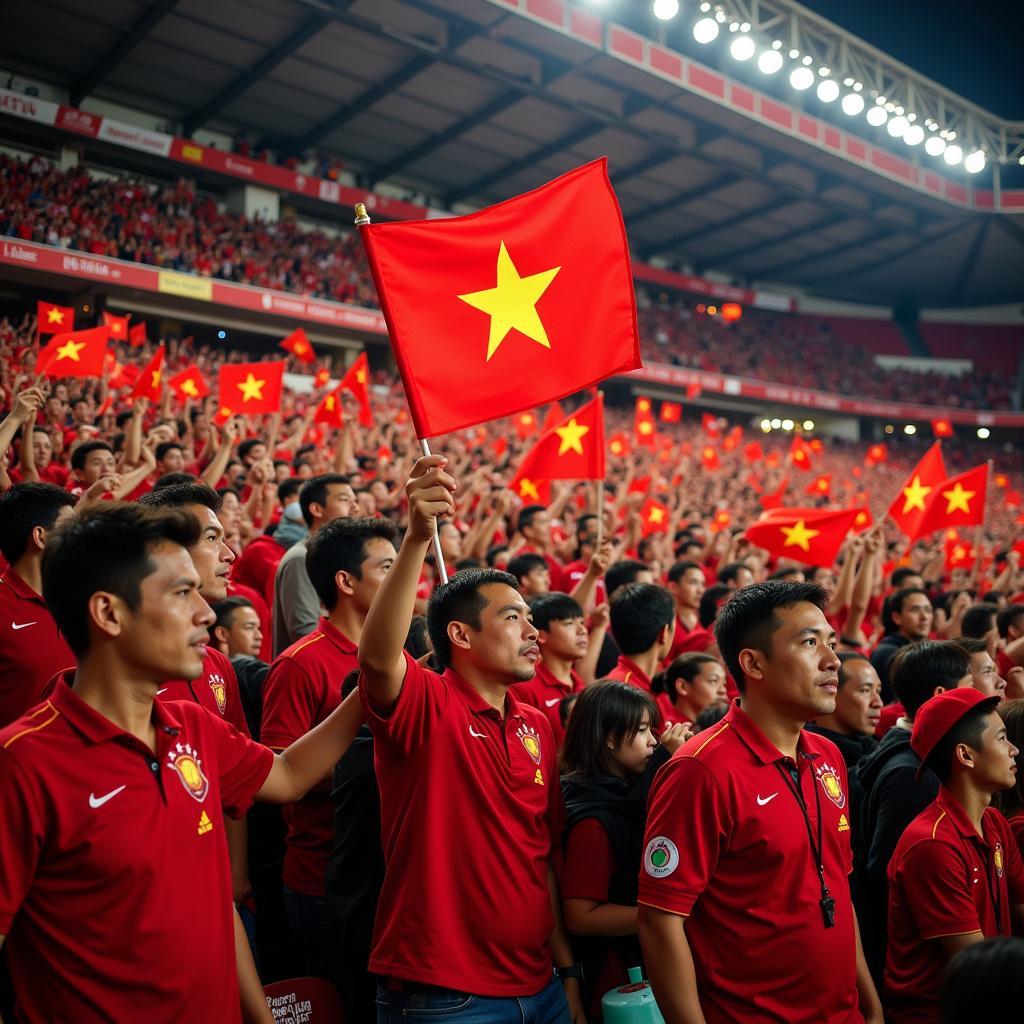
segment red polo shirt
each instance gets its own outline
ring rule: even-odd
[[[76,659],[59,631],[42,597],[24,582],[8,565],[0,575],[0,729],[40,702],[44,688],[56,673],[75,665]]]
[[[563,812],[554,739],[544,716],[508,691],[504,718],[451,669],[440,675],[424,668],[406,654],[406,673],[401,696],[386,716],[373,709],[361,684],[362,699],[375,740],[375,767],[380,790],[385,876],[377,912],[370,972],[485,996],[512,997],[538,993],[550,982],[552,966],[548,943],[553,924],[547,878],[553,847],[559,842]]]
[[[571,592],[583,578],[589,566],[589,561],[577,560],[560,567],[567,592]],[[601,604],[608,600],[605,582],[603,577],[596,580],[593,595],[594,605]]]
[[[274,662],[264,684],[261,741],[273,749],[283,750],[329,716],[340,705],[342,684],[347,674],[358,667],[356,646],[325,618],[321,618],[316,631],[292,644]],[[287,828],[283,881],[294,892],[316,896],[326,895],[325,877],[334,840],[333,813],[329,782],[325,781],[313,789],[303,799],[282,808]]]
[[[935,801],[908,825],[889,863],[889,939],[885,971],[886,1020],[903,1024],[939,1021],[942,979],[948,960],[938,939],[980,930],[985,937],[1013,935],[1011,909],[1024,903],[1024,865],[1009,822],[995,809],[987,808],[982,817],[983,840],[954,796],[943,787]]]
[[[692,629],[688,629],[678,615],[671,649],[663,664],[666,668],[681,654],[691,652],[702,652],[714,645],[715,641],[713,634],[704,628],[697,622]]]
[[[0,733],[0,927],[10,959],[20,1022],[116,1022],[241,1021],[235,964],[231,874],[223,831],[222,812],[240,818],[269,773],[273,755],[192,702],[154,703],[155,752],[80,700],[64,679],[59,680],[50,699]]]
[[[236,675],[229,658],[210,645],[203,658],[203,671],[197,679],[189,681],[183,680],[167,682],[157,691],[157,698],[162,701],[186,700],[199,704],[223,718],[246,737],[250,736],[241,701]]]
[[[667,719],[675,713],[667,694],[653,694],[651,687],[651,678],[626,655],[620,655],[614,668],[609,672],[605,678],[627,683],[641,689],[654,699],[658,707],[662,720]]]
[[[564,740],[564,728],[561,722],[559,705],[564,697],[582,691],[585,686],[584,680],[575,670],[571,670],[572,685],[568,687],[555,677],[541,660],[536,667],[536,673],[533,679],[527,682],[515,684],[515,695],[519,701],[536,708],[544,714],[550,725],[559,750]]]
[[[687,918],[685,928],[694,961],[699,999],[708,1024],[732,1024],[739,1021],[785,1021],[789,1024],[853,1024],[863,1019],[858,1007],[854,918],[847,875],[852,865],[847,777],[842,755],[828,739],[803,731],[799,739],[797,765],[781,754],[736,702],[721,723],[689,740],[657,774],[650,795],[638,902]],[[799,787],[816,842],[820,805],[825,882],[835,901],[835,928],[825,928],[820,907],[821,887],[790,768],[798,771]]]

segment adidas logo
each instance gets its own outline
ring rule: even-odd
[[[204,809],[200,817],[197,829],[197,834],[202,835],[207,833],[213,829],[213,825]]]
[[[850,826],[847,818],[844,812],[840,817],[837,828],[838,832],[843,832],[850,831]]]

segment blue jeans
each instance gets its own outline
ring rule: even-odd
[[[408,1021],[442,1021],[454,1024],[572,1024],[561,981],[553,976],[547,986],[536,995],[524,997],[491,997],[477,996],[457,991],[410,984],[405,991],[395,992],[379,986],[377,992],[377,1024],[404,1024]]]
[[[289,925],[301,938],[306,969],[309,975],[326,979],[336,983],[337,951],[337,933],[335,923],[326,898],[296,893],[284,886],[283,895],[285,910]]]

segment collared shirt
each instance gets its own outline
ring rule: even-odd
[[[274,755],[193,702],[154,703],[155,751],[125,732],[79,698],[65,678],[58,681],[50,698],[0,733],[0,935],[5,933],[20,1021],[42,1024],[57,1021],[91,1024],[113,1021],[241,1021],[235,968],[231,877],[221,813],[241,817],[270,772]]]
[[[378,906],[370,968],[373,973],[487,996],[510,997],[536,994],[550,982],[552,966],[548,943],[553,925],[547,876],[553,848],[560,840],[563,810],[554,740],[546,720],[538,710],[520,702],[510,687],[503,716],[450,668],[441,676],[419,665],[407,654],[405,679],[399,699],[386,715],[371,705],[363,683],[359,688],[375,743],[375,766],[379,784],[386,874]]]
[[[605,678],[630,684],[642,690],[654,699],[663,722],[674,716],[674,710],[667,694],[654,694],[652,690],[652,679],[635,662],[625,655],[620,655],[615,666]]]
[[[889,939],[885,971],[885,987],[888,994],[887,1020],[905,1024],[939,1020],[942,978],[948,959],[939,943],[940,938],[980,931],[986,937],[1013,935],[1011,908],[1024,903],[1024,864],[1010,825],[995,808],[987,808],[982,817],[982,838],[953,794],[943,786],[935,800],[907,826],[889,864]]]
[[[16,719],[41,701],[44,687],[57,673],[74,666],[76,660],[41,596],[25,583],[11,567],[7,565],[0,575],[0,728]]]
[[[699,621],[695,622],[693,629],[688,628],[681,619],[677,616],[672,646],[669,653],[664,662],[665,668],[680,655],[689,652],[703,652],[716,643],[712,633],[700,625]]]
[[[659,772],[651,790],[638,902],[687,918],[686,932],[694,960],[699,1000],[708,1024],[784,1021],[794,1024],[851,1024],[862,1021],[857,996],[854,916],[847,877],[852,865],[846,768],[838,751],[826,738],[801,732],[796,765],[778,751],[736,702],[721,723],[689,740]],[[820,807],[824,880],[835,903],[833,928],[825,928],[821,906],[821,885],[807,827],[817,844]]]
[[[184,700],[200,704],[223,718],[246,737],[250,736],[240,695],[236,674],[229,658],[212,646],[208,646],[203,659],[203,670],[196,680],[167,681],[157,692],[157,698],[162,701]]]
[[[535,676],[532,680],[515,684],[514,692],[518,700],[540,710],[546,717],[551,727],[557,746],[561,748],[564,738],[564,727],[561,722],[560,707],[562,700],[568,695],[582,691],[585,686],[584,680],[575,670],[571,669],[571,685],[567,686],[554,676],[542,660],[537,663]]]
[[[325,617],[320,619],[317,630],[289,647],[274,662],[264,683],[261,740],[272,749],[283,750],[329,716],[340,705],[342,685],[349,672],[358,667],[356,646]],[[300,800],[282,809],[287,828],[283,881],[294,892],[317,896],[325,895],[325,877],[334,840],[333,811],[329,784],[323,783],[312,789]]]

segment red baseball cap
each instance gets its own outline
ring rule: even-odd
[[[961,687],[945,691],[931,698],[922,705],[914,719],[910,746],[922,761],[916,776],[919,780],[925,770],[927,760],[944,737],[970,712],[979,706],[988,705],[987,710],[994,710],[1000,702],[1000,697],[986,696],[972,687]]]

